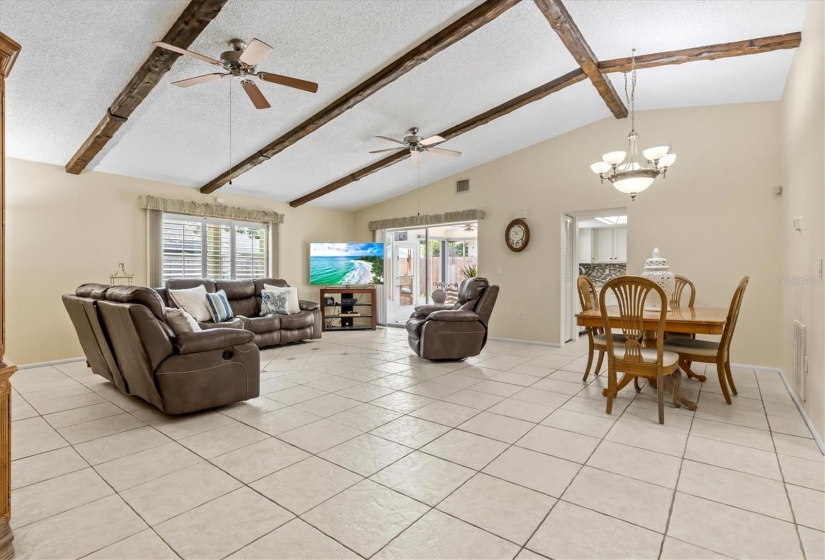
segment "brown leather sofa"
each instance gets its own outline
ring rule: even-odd
[[[100,284],[86,284],[78,287],[74,295],[63,295],[63,301],[77,332],[81,345],[93,372],[109,380],[122,392],[139,397],[168,414],[183,414],[259,397],[260,362],[259,349],[253,342],[253,333],[240,329],[217,328],[205,331],[181,334],[176,337],[166,322],[166,308],[158,293],[150,288],[131,286],[108,287]]]
[[[260,316],[261,304],[261,292],[265,284],[281,287],[289,287],[283,279],[262,278],[250,280],[173,279],[166,281],[165,289],[157,290],[168,307],[176,307],[167,294],[167,289],[186,289],[203,285],[208,293],[224,290],[235,317],[224,323],[204,322],[198,324],[204,329],[227,327],[248,330],[254,334],[254,343],[260,348],[287,344],[309,339],[321,338],[321,315],[319,303],[301,300],[299,304],[301,312],[289,315],[272,315]]]
[[[433,305],[418,306],[407,322],[408,341],[411,348],[419,357],[432,360],[461,359],[478,355],[486,344],[488,333],[488,325],[499,291],[499,286],[490,285],[486,278],[476,278],[464,279],[459,289],[458,300],[452,307]]]

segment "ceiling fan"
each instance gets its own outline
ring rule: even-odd
[[[437,135],[426,138],[421,138],[418,134],[419,130],[416,126],[408,130],[408,135],[403,138],[403,140],[399,140],[385,136],[377,136],[375,137],[402,145],[405,149],[409,150],[413,161],[417,163],[420,162],[421,153],[426,152],[453,157],[457,157],[461,156],[461,152],[434,147],[446,141],[443,137]],[[376,150],[368,152],[373,154],[397,150],[402,148],[391,148],[387,149]]]
[[[259,109],[269,108],[270,104],[260,90],[250,78],[256,77],[264,81],[298,89],[313,93],[317,92],[319,84],[303,80],[267,72],[257,71],[257,64],[262,60],[273,50],[271,46],[257,39],[253,39],[248,45],[240,39],[231,39],[228,44],[233,48],[220,54],[220,61],[161,41],[153,42],[154,46],[191,57],[216,66],[222,67],[226,72],[212,73],[173,82],[177,87],[186,87],[217,80],[230,76],[238,80],[255,107]]]

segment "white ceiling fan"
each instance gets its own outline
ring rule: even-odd
[[[319,89],[317,83],[281,75],[257,70],[257,64],[267,56],[273,50],[271,46],[257,39],[253,39],[248,45],[240,39],[233,39],[228,43],[233,49],[222,53],[219,60],[166,43],[158,41],[152,43],[157,47],[188,56],[207,63],[220,67],[226,71],[207,74],[174,82],[177,87],[186,87],[230,77],[237,79],[248,96],[257,109],[265,109],[271,106],[263,94],[250,78],[255,77],[261,80],[314,93]]]
[[[377,138],[399,144],[404,148],[393,148],[370,151],[369,153],[374,154],[393,151],[401,149],[405,149],[410,152],[412,160],[417,163],[420,162],[421,154],[426,152],[453,157],[460,157],[462,152],[434,147],[446,141],[443,137],[437,135],[426,138],[421,138],[418,134],[419,130],[416,126],[408,130],[408,135],[401,140],[396,139],[385,136],[375,136]]]

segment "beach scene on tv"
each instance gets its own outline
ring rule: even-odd
[[[314,285],[348,285],[383,284],[384,269],[384,245],[380,243],[310,243],[310,283]]]

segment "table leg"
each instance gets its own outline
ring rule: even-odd
[[[680,357],[679,362],[679,367],[684,370],[688,377],[696,379],[704,383],[707,379],[704,375],[697,374],[691,370],[690,366],[690,362]]]
[[[680,391],[681,377],[681,371],[677,368],[671,375],[663,377],[666,389],[671,391],[672,395],[672,402],[677,409],[683,406],[689,410],[694,411],[697,409],[697,404],[687,399]]]

